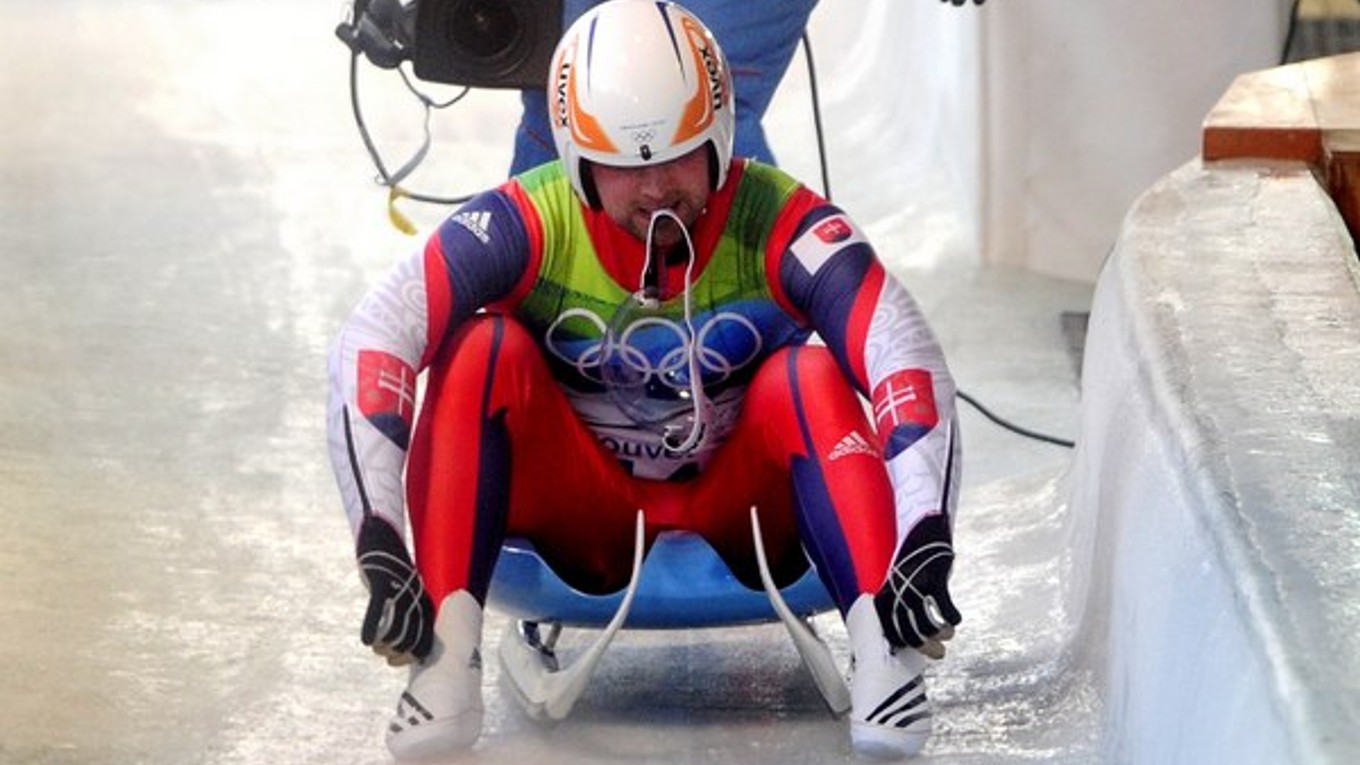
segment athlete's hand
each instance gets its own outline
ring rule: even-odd
[[[910,646],[935,659],[943,658],[945,651],[943,643],[953,637],[953,629],[962,619],[952,601],[947,586],[954,555],[951,543],[947,517],[940,515],[924,518],[911,530],[899,551],[885,583],[875,597],[874,601],[888,641],[896,647]]]
[[[361,630],[361,640],[394,666],[408,663],[414,658],[424,658],[431,650],[433,639],[434,609],[401,537],[391,525],[377,516],[368,516],[362,523],[357,544],[357,561],[361,576],[369,592],[369,602]]]

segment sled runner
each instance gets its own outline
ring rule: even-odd
[[[781,590],[773,582],[767,564],[758,517],[753,507],[751,518],[764,593],[751,590],[739,582],[708,543],[688,532],[663,532],[643,559],[644,514],[638,513],[631,583],[621,592],[602,596],[584,594],[562,581],[524,539],[511,539],[503,547],[489,594],[490,604],[518,620],[501,639],[499,654],[502,667],[521,706],[535,720],[562,720],[585,689],[601,656],[621,628],[680,629],[783,622],[831,713],[839,715],[850,708],[849,691],[830,651],[807,622],[808,617],[835,607],[814,570],[809,569],[799,580]],[[554,649],[563,627],[603,629],[590,646],[570,666],[560,667]]]

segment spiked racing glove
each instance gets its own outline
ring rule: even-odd
[[[924,518],[913,527],[900,547],[886,580],[873,600],[888,641],[896,647],[910,646],[935,659],[943,658],[945,650],[943,643],[953,636],[953,627],[961,622],[961,616],[951,600],[947,584],[954,556],[947,516],[941,514]]]
[[[363,520],[357,540],[357,562],[361,576],[369,592],[369,600],[361,631],[361,640],[394,666],[409,663],[413,657],[419,659],[428,655],[433,643],[434,610],[400,534],[386,521],[375,515],[369,515]]]

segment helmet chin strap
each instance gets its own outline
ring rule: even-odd
[[[648,225],[644,260],[637,297],[642,304],[655,305],[662,297],[658,284],[649,284],[649,275],[654,267],[659,275],[665,267],[664,262],[653,263],[655,256],[653,242],[656,226],[662,218],[669,218],[681,231],[688,254],[683,287],[683,308],[686,333],[684,349],[689,379],[688,397],[694,412],[687,435],[682,426],[666,425],[662,434],[663,445],[674,454],[683,454],[693,451],[701,444],[705,435],[708,403],[702,383],[696,332],[693,322],[691,289],[696,253],[688,230],[677,214],[671,210],[662,208],[652,212]]]

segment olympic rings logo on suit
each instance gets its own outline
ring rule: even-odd
[[[555,357],[573,368],[580,377],[602,385],[606,384],[604,366],[619,363],[636,384],[660,383],[678,392],[688,388],[687,360],[688,332],[682,321],[659,316],[645,316],[628,323],[622,332],[614,333],[600,316],[585,308],[573,308],[565,311],[546,329],[543,346]],[[733,311],[720,311],[709,316],[697,326],[694,340],[696,356],[705,384],[719,384],[759,358],[763,347],[763,338],[752,320]],[[596,330],[593,338],[572,340],[562,325],[574,319],[584,321]],[[647,349],[667,348],[654,362]],[[645,346],[640,342],[645,331],[650,335]]]

